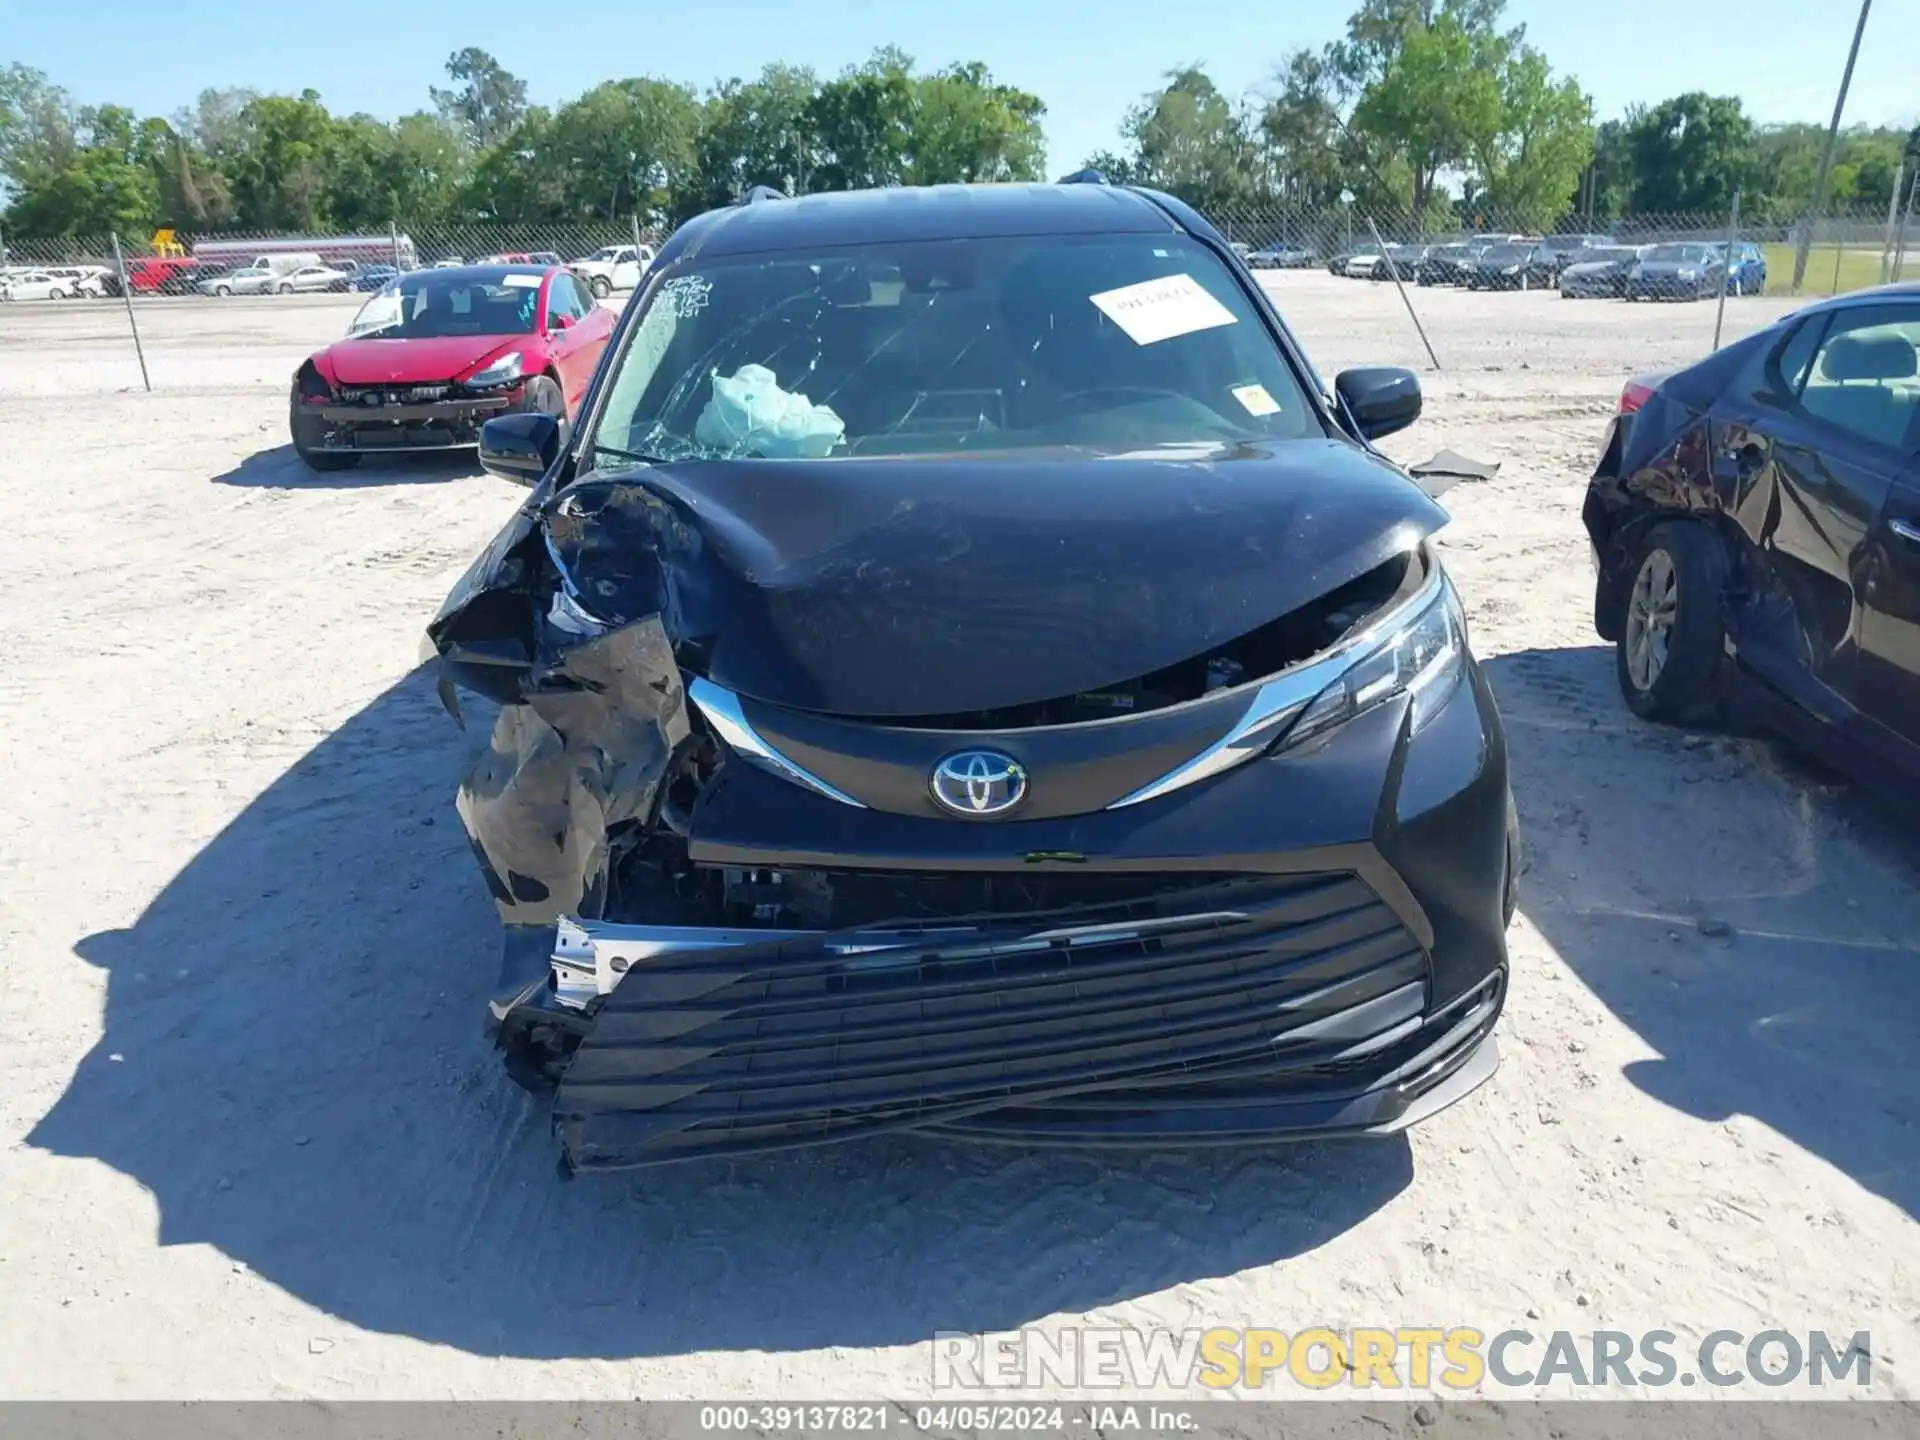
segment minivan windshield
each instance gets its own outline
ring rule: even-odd
[[[836,247],[815,252],[689,258],[649,280],[640,319],[617,358],[587,458],[589,467],[643,459],[853,458],[1009,450],[1120,453],[1146,448],[1286,440],[1326,433],[1290,363],[1252,301],[1212,250],[1186,236],[1121,234],[1024,236]]]
[[[1529,260],[1533,252],[1533,246],[1510,244],[1495,244],[1485,250],[1481,258],[1487,262],[1498,263],[1517,263]]]

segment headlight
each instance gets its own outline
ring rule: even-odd
[[[1692,268],[1678,270],[1677,274],[1678,278],[1685,280],[1689,280],[1698,278],[1700,274],[1699,270]]]
[[[522,378],[524,359],[520,352],[508,352],[468,378],[465,384],[468,388],[494,388],[510,384]]]
[[[1436,596],[1387,635],[1310,701],[1280,742],[1283,749],[1329,730],[1400,694],[1412,696],[1412,730],[1417,733],[1439,711],[1463,677],[1466,651],[1466,624],[1459,598],[1450,580],[1444,576]]]

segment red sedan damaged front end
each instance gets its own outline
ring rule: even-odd
[[[567,273],[553,269],[529,272],[504,265],[406,273],[368,300],[347,338],[316,353],[303,363],[293,378],[288,425],[295,450],[313,470],[334,470],[356,465],[366,454],[453,450],[476,447],[484,421],[501,414],[532,411],[566,420],[590,378],[613,327],[612,312],[600,310]]]

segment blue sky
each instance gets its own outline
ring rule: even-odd
[[[87,0],[85,24],[7,24],[0,58],[40,67],[83,103],[115,100],[147,113],[170,113],[210,85],[292,92],[311,85],[335,111],[393,116],[423,107],[450,51],[479,44],[528,81],[533,100],[553,105],[604,79],[647,74],[703,85],[717,77],[752,75],[768,60],[793,60],[829,73],[891,41],[926,67],[973,58],[1046,100],[1051,166],[1060,172],[1112,143],[1125,108],[1176,64],[1198,61],[1234,95],[1264,84],[1275,60],[1299,44],[1317,44],[1339,33],[1350,0],[1198,5],[1172,0],[952,0],[914,5],[858,0],[693,0],[692,4],[586,3],[473,7],[430,0],[332,0],[308,18],[252,0]],[[1758,119],[1826,121],[1857,12],[1851,0],[1741,0],[1719,5],[1623,3],[1619,0],[1510,0],[1509,11],[1560,70],[1579,75],[1603,118],[1693,87],[1740,95]],[[1846,120],[1911,123],[1920,118],[1920,0],[1876,0],[1853,84]]]

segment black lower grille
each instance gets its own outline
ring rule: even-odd
[[[440,400],[447,396],[451,387],[447,384],[415,385],[396,384],[389,386],[339,386],[339,397],[347,403],[362,404],[369,406],[428,403]]]
[[[866,957],[831,954],[815,939],[657,958],[635,966],[601,1007],[560,1084],[554,1113],[576,1167],[809,1143],[865,1130],[932,1123],[1013,1104],[1102,1089],[1332,1064],[1403,1037],[1426,1007],[1428,959],[1396,915],[1353,875],[1249,879],[998,921]]]

